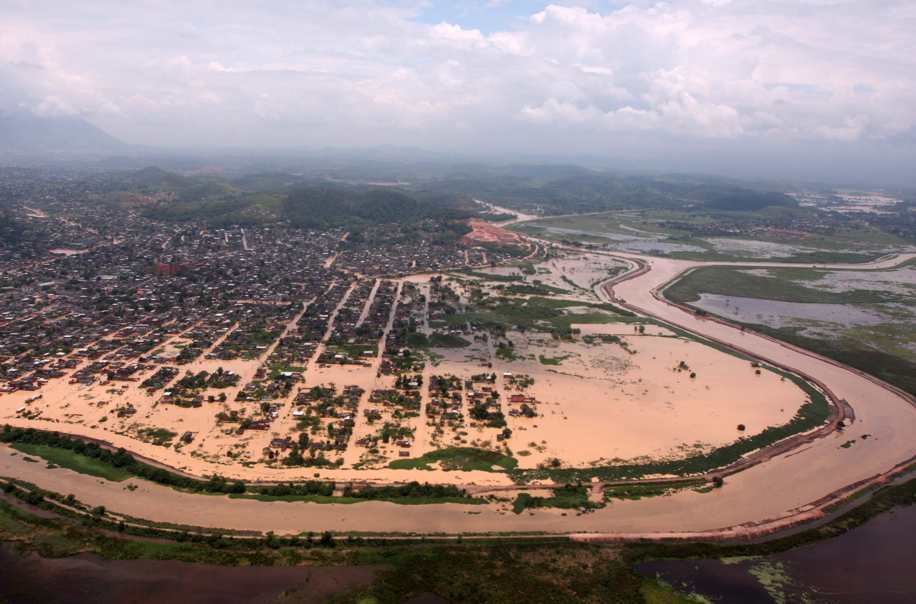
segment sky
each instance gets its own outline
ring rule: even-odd
[[[715,0],[540,2],[520,0],[284,1],[256,2],[161,0],[60,2],[0,0],[0,110],[80,116],[130,144],[179,148],[357,148],[392,145],[489,158],[546,158],[623,166],[793,177],[850,176],[916,184],[916,79],[916,3],[912,0]]]

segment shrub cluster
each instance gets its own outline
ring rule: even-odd
[[[335,482],[310,481],[300,483],[282,483],[277,485],[258,487],[256,493],[274,497],[295,496],[307,496],[311,495],[332,496],[335,489]]]
[[[387,499],[410,498],[416,499],[425,498],[460,498],[467,497],[466,491],[453,485],[434,485],[413,481],[403,485],[382,486],[378,487],[367,486],[355,491],[351,484],[344,488],[344,496],[367,499]]]

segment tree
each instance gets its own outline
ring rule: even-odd
[[[294,447],[288,456],[284,461],[284,465],[294,466],[298,466],[303,465],[305,461],[298,447]]]

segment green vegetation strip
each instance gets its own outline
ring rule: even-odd
[[[879,489],[867,502],[820,527],[763,543],[637,543],[605,545],[575,543],[548,537],[520,540],[498,539],[451,543],[419,540],[395,542],[366,539],[358,536],[306,535],[279,537],[270,533],[245,539],[221,534],[174,533],[110,523],[103,512],[85,517],[43,517],[0,499],[0,541],[15,541],[20,551],[35,552],[45,557],[60,557],[88,551],[110,560],[169,560],[237,566],[369,566],[381,569],[372,584],[334,597],[333,603],[399,603],[427,592],[455,602],[650,602],[691,602],[664,585],[641,577],[633,569],[636,563],[652,559],[700,557],[710,559],[773,554],[844,533],[897,506],[916,504],[916,480]],[[49,510],[48,499],[64,499],[48,492],[27,492],[7,483],[6,494]],[[287,595],[295,601],[296,591]]]
[[[528,295],[545,296],[558,294],[562,295],[571,293],[567,290],[543,284],[526,283],[524,284],[515,284],[505,287],[504,291],[509,294],[514,295]]]
[[[519,282],[524,280],[524,275],[505,275],[493,273],[488,273],[473,271],[463,271],[461,274],[487,281],[506,282]]]
[[[484,504],[485,500],[468,496],[465,490],[453,485],[432,485],[415,481],[401,485],[377,486],[366,486],[356,490],[347,484],[340,496],[334,496],[335,487],[334,483],[318,481],[308,481],[303,483],[290,483],[271,486],[257,487],[253,492],[241,494],[231,494],[229,498],[242,498],[269,502],[274,501],[351,504],[369,501],[384,501],[392,503],[412,505],[450,503],[473,504]]]
[[[362,501],[380,500],[409,504],[432,503],[480,503],[481,500],[470,497],[463,489],[448,485],[431,485],[412,482],[407,484],[379,487],[364,487],[355,491],[350,485],[343,488],[343,497],[334,496],[335,482],[309,481],[271,486],[250,486],[241,481],[229,481],[215,474],[206,480],[195,479],[139,462],[122,449],[113,452],[96,444],[54,433],[31,429],[16,428],[6,425],[0,435],[0,442],[6,443],[20,451],[42,457],[52,464],[89,475],[115,481],[121,481],[134,476],[181,490],[200,493],[225,494],[269,501],[310,501],[318,503],[356,503],[350,499]],[[515,460],[510,457],[492,462],[506,464],[506,470],[514,466]],[[479,451],[478,464],[487,454],[496,455],[486,451]]]
[[[655,483],[607,486],[604,491],[604,500],[618,499],[623,500],[639,500],[644,498],[666,496],[683,489],[692,488],[697,492],[704,493],[711,491],[715,486],[707,485],[703,479],[664,483]]]
[[[120,482],[130,478],[132,474],[123,468],[119,468],[94,458],[66,449],[57,448],[45,445],[25,443],[15,443],[10,446],[23,453],[40,457],[51,464],[77,472],[101,478],[115,482]]]
[[[90,552],[106,560],[166,560],[237,567],[317,567],[370,567],[376,574],[371,585],[349,589],[345,581],[331,603],[392,604],[408,601],[420,594],[435,594],[451,602],[533,603],[572,604],[582,602],[662,603],[683,604],[689,601],[663,584],[640,577],[627,564],[620,554],[624,546],[598,546],[545,537],[520,541],[502,540],[449,543],[372,541],[358,537],[336,537],[330,534],[281,537],[272,534],[244,540],[220,534],[163,533],[152,540],[153,532],[111,526],[101,518],[45,518],[0,500],[0,540],[16,542],[20,551],[35,552],[49,559]],[[283,601],[311,601],[315,587],[307,582],[302,588],[294,588],[283,595]],[[226,574],[227,581],[233,581],[231,572]]]
[[[61,455],[76,455],[93,460],[96,468],[101,465],[167,486],[194,492],[225,493],[245,493],[245,485],[242,481],[229,482],[225,478],[215,475],[207,480],[200,480],[188,477],[137,461],[123,449],[112,452],[96,443],[41,430],[17,428],[5,425],[0,436],[0,441],[9,444],[40,446],[61,451]],[[73,462],[71,469],[78,471],[81,466]]]
[[[389,469],[416,469],[431,470],[437,463],[441,469],[448,470],[475,471],[500,471],[513,470],[517,465],[517,460],[511,457],[498,452],[466,447],[451,447],[429,452],[417,458],[395,460],[389,463]]]

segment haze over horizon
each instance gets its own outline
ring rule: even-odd
[[[532,158],[634,168],[700,171],[745,177],[850,180],[916,185],[916,28],[916,4],[906,1],[809,0],[787,1],[675,0],[669,3],[592,1],[547,3],[506,0],[481,0],[459,4],[420,1],[271,3],[269,8],[208,2],[93,3],[74,7],[62,3],[0,2],[0,112],[26,112],[39,117],[78,116],[131,145],[176,149],[264,149],[413,147],[486,159]]]

